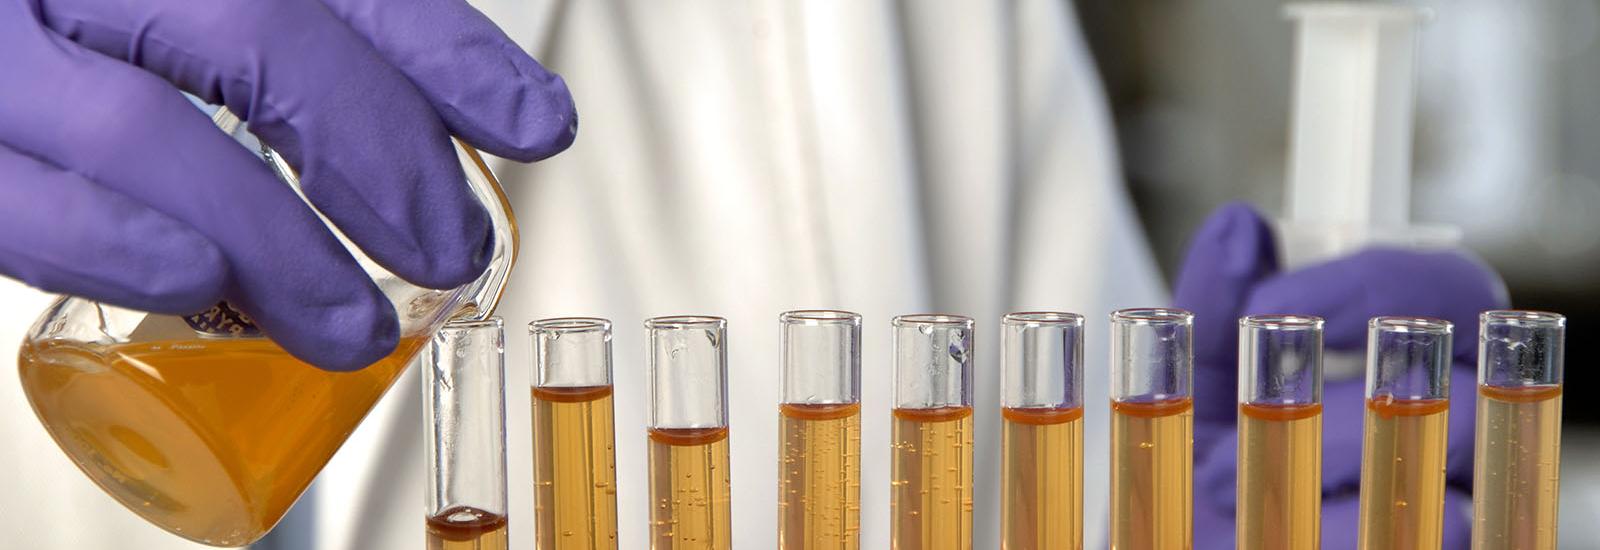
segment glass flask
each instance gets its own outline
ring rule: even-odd
[[[433,334],[449,319],[487,319],[499,298],[518,248],[515,222],[500,186],[474,149],[454,143],[467,183],[492,217],[495,247],[489,268],[476,281],[455,289],[437,290],[414,286],[380,267],[334,230],[398,311],[400,342],[393,354],[357,372],[329,372],[297,360],[255,329],[248,317],[223,302],[200,314],[184,317],[150,314],[69,296],[58,299],[33,325],[18,353],[21,385],[38,417],[62,450],[103,490],[148,521],[186,539],[215,546],[244,546],[262,537],[280,519]],[[206,107],[218,127],[255,152],[298,194],[299,180],[286,161],[246,132],[240,120],[225,109]]]

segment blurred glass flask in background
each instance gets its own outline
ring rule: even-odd
[[[244,315],[223,302],[207,312],[184,318],[123,309],[75,297],[62,297],[40,316],[20,348],[19,371],[22,387],[39,418],[61,449],[103,490],[149,522],[187,539],[215,546],[243,546],[260,538],[280,520],[432,334],[449,319],[483,319],[493,311],[516,255],[516,225],[499,185],[475,151],[456,143],[468,185],[492,216],[495,242],[490,268],[475,282],[453,290],[433,290],[410,285],[374,263],[348,242],[344,243],[396,308],[402,336],[396,352],[358,372],[327,372],[300,361],[260,334]],[[212,117],[221,129],[256,149],[285,182],[298,190],[298,179],[282,158],[256,143],[233,114],[221,108]]]

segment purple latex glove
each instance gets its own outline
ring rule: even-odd
[[[1236,427],[1238,318],[1246,315],[1275,313],[1316,315],[1325,318],[1325,349],[1360,354],[1365,348],[1367,320],[1379,315],[1411,315],[1443,318],[1454,323],[1455,362],[1452,373],[1445,521],[1445,548],[1467,548],[1469,543],[1475,388],[1474,362],[1478,312],[1506,307],[1504,284],[1484,264],[1459,252],[1426,252],[1374,249],[1291,272],[1279,271],[1271,228],[1259,214],[1244,204],[1230,204],[1215,212],[1192,241],[1175,290],[1176,306],[1195,312],[1196,470],[1195,474],[1196,526],[1212,526],[1196,530],[1196,549],[1235,548],[1234,520],[1237,447]],[[1323,548],[1356,548],[1365,383],[1359,379],[1327,382],[1324,391]]]
[[[224,298],[253,316],[258,325],[294,355],[328,369],[347,370],[367,365],[395,349],[399,331],[393,308],[308,206],[178,93],[178,88],[233,110],[300,172],[307,197],[368,255],[399,276],[420,285],[445,289],[471,281],[485,268],[491,244],[489,217],[469,193],[449,141],[451,133],[495,155],[526,161],[546,158],[571,145],[577,122],[568,89],[463,0],[388,2],[377,0],[0,0],[0,272],[40,288],[160,313],[191,314]]]

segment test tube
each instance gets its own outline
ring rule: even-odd
[[[1441,547],[1446,458],[1448,400],[1452,342],[1452,323],[1436,319],[1401,317],[1376,317],[1369,322],[1366,391],[1366,406],[1360,498],[1359,547],[1364,550],[1409,550]]]
[[[1111,547],[1117,550],[1188,549],[1192,543],[1193,394],[1192,314],[1184,310],[1153,308],[1119,310],[1111,314],[1111,394],[1112,422],[1111,445]]]
[[[531,388],[535,523],[535,548],[542,550],[613,549],[618,548],[611,343],[611,322],[595,318],[555,318],[536,321],[529,325],[535,364]]]
[[[1003,550],[1036,549],[1077,550],[1083,547],[1083,420],[1082,395],[1083,317],[1072,313],[1050,312],[1009,313],[1002,320],[1002,486],[1001,513]]]
[[[695,316],[654,317],[644,323],[648,333],[648,376],[651,414],[649,427],[650,527],[651,548],[655,550],[727,550],[731,548],[731,488],[727,400],[726,321],[717,317]]]
[[[972,548],[973,472],[972,369],[973,319],[961,316],[932,314],[896,316],[892,321],[894,337],[894,398],[891,461],[891,544],[895,550],[966,550]]]
[[[1565,317],[1554,313],[1523,311],[1489,311],[1480,316],[1479,360],[1474,488],[1474,526],[1471,545],[1474,550],[1514,549],[1529,550],[1556,549],[1562,391],[1564,360]]]
[[[778,545],[781,550],[859,549],[860,489],[860,315],[846,311],[802,310],[780,314],[781,372]]]
[[[507,546],[507,494],[506,475],[503,346],[503,332],[500,318],[491,317],[485,320],[453,321],[442,327],[425,348],[423,364],[429,366],[423,377],[426,460],[426,529],[428,550],[505,550]]]
[[[1311,550],[1321,547],[1322,353],[1323,318],[1308,316],[1286,315],[1256,315],[1239,319],[1239,397],[1236,530],[1237,549],[1243,550]]]

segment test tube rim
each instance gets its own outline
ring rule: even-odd
[[[1110,315],[1111,321],[1116,324],[1143,326],[1172,325],[1193,325],[1194,314],[1188,310],[1176,308],[1155,308],[1143,307],[1141,308],[1126,308],[1113,311]]]
[[[1009,313],[1003,316],[1001,321],[1003,326],[1017,326],[1021,327],[1040,326],[1065,327],[1082,327],[1085,321],[1085,316],[1076,313],[1060,311],[1023,311]]]
[[[1416,333],[1432,335],[1448,335],[1453,333],[1454,324],[1447,320],[1432,317],[1412,316],[1378,316],[1369,320],[1369,329],[1374,329],[1397,333]]]
[[[970,329],[975,325],[972,317],[954,314],[936,313],[920,313],[895,316],[892,320],[893,327],[915,327],[919,326],[942,327],[957,327]]]
[[[1258,315],[1248,315],[1240,318],[1239,323],[1242,328],[1260,329],[1286,331],[1298,331],[1321,330],[1325,324],[1325,320],[1320,316],[1296,314],[1260,314]]]
[[[1500,323],[1521,328],[1540,329],[1565,329],[1567,317],[1561,314],[1542,310],[1527,310],[1503,309],[1485,311],[1480,314],[1480,323],[1485,324],[1492,322]]]
[[[575,333],[602,332],[610,332],[613,324],[607,318],[574,316],[572,317],[558,317],[541,319],[530,322],[528,328],[530,334],[538,334],[544,332]]]
[[[824,325],[828,326],[841,325],[847,325],[860,326],[862,322],[862,316],[857,313],[844,310],[822,309],[802,309],[785,311],[779,315],[780,322],[788,324],[813,325]]]
[[[728,321],[722,317],[706,315],[671,315],[649,318],[644,322],[644,326],[649,329],[725,329]]]
[[[503,322],[501,318],[496,316],[481,319],[471,318],[464,318],[449,320],[440,330],[473,330],[492,327],[503,328]]]

